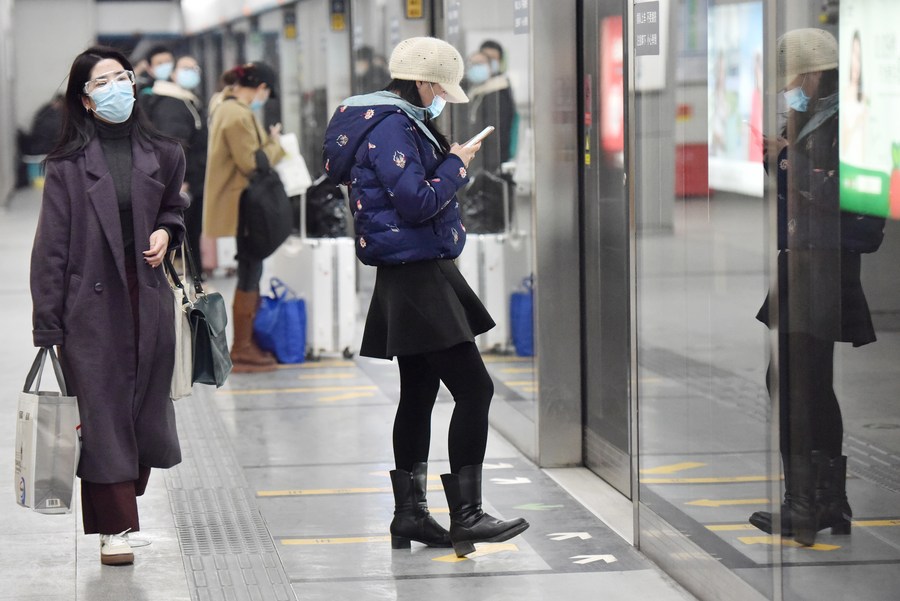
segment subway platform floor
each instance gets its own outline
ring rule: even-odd
[[[391,550],[388,530],[393,504],[388,473],[392,466],[390,439],[398,385],[397,367],[392,362],[334,357],[281,368],[273,374],[233,375],[221,390],[198,386],[193,396],[176,403],[184,462],[171,470],[153,470],[147,494],[139,500],[143,538],[152,544],[135,549],[135,564],[127,567],[101,567],[97,536],[84,536],[78,511],[62,516],[39,515],[16,506],[12,485],[16,397],[32,359],[28,263],[40,196],[34,189],[18,192],[0,213],[0,307],[3,317],[0,382],[6,392],[8,419],[0,420],[0,473],[8,474],[10,489],[0,500],[0,598],[24,601],[81,599],[158,601],[223,599],[352,601],[473,599],[531,601],[589,599],[675,601],[694,599],[630,544],[629,502],[584,470],[541,470],[495,432],[491,432],[484,472],[484,509],[499,517],[523,516],[532,524],[528,532],[505,543],[480,545],[476,554],[460,561],[449,549],[432,549],[414,543],[411,550]],[[428,502],[438,521],[448,524],[447,508],[438,475],[449,470],[445,437],[453,402],[443,390],[434,411]],[[209,283],[229,296],[234,281],[221,279]]]

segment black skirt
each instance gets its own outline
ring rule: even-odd
[[[842,251],[781,251],[778,256],[779,282],[780,331],[787,334],[799,332],[809,334],[823,340],[852,343],[855,348],[876,341],[876,336],[870,311],[861,282],[861,256],[858,252]],[[758,320],[771,327],[769,312],[771,291],[756,316]]]
[[[396,356],[412,355],[447,349],[464,342],[473,342],[476,336],[494,327],[495,323],[479,299],[469,286],[452,260],[434,260],[391,266],[381,266],[377,268],[376,282],[366,321],[360,352],[362,356],[390,359]]]

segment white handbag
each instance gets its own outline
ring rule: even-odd
[[[170,399],[176,401],[192,394],[192,381],[193,363],[191,329],[188,316],[191,308],[191,303],[187,292],[168,256],[164,262],[174,297],[175,360],[170,390]]]
[[[52,514],[69,513],[72,508],[76,474],[81,449],[80,430],[80,419],[76,397],[69,396],[58,358],[52,348],[41,348],[27,376],[23,390],[19,395],[16,428],[15,459],[15,491],[17,503],[40,513]],[[51,358],[60,392],[40,390],[41,375],[48,354]]]

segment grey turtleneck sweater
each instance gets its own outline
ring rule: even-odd
[[[126,259],[135,259],[135,247],[131,185],[132,167],[132,143],[131,136],[132,128],[130,120],[120,124],[105,123],[95,118],[97,134],[111,175],[114,183],[118,203],[122,235]]]

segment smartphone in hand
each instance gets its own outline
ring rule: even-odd
[[[470,147],[476,144],[481,141],[489,135],[495,130],[495,126],[488,126],[464,143],[462,147]]]

